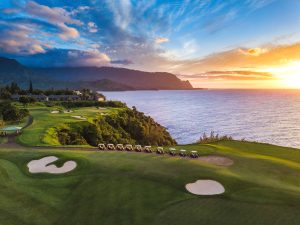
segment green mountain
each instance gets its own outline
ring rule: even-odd
[[[123,68],[105,67],[74,67],[52,68],[31,68],[20,64],[17,60],[0,57],[0,87],[9,84],[14,81],[24,88],[27,88],[31,79],[36,89],[37,88],[45,89],[48,88],[88,88],[96,90],[111,91],[136,90],[176,90],[191,89],[193,88],[189,81],[182,81],[173,74],[162,72],[156,72],[154,73],[128,69]]]

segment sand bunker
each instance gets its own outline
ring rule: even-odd
[[[199,160],[205,162],[219,166],[229,166],[234,164],[234,161],[231,159],[226,157],[220,156],[203,156],[198,158]]]
[[[198,195],[216,195],[221,194],[225,192],[225,187],[224,189],[223,185],[216,181],[212,180],[198,180],[194,183],[190,183],[185,186],[187,190],[188,191],[193,194]]]
[[[66,161],[62,167],[58,167],[55,165],[47,165],[54,162],[58,160],[58,158],[54,156],[47,156],[49,157],[45,157],[38,160],[34,160],[30,161],[27,165],[30,173],[43,173],[60,174],[69,172],[75,169],[77,165],[78,164],[74,161]]]
[[[86,120],[86,118],[81,116],[70,116],[73,118],[84,120]]]
[[[61,113],[59,111],[55,110],[56,111],[51,111],[52,114],[56,114]]]

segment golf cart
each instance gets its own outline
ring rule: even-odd
[[[140,145],[135,145],[134,150],[137,152],[142,152],[142,146]]]
[[[152,151],[151,146],[145,146],[144,149],[145,152],[148,153],[152,153]]]
[[[99,151],[100,150],[105,150],[106,148],[105,144],[98,144]]]
[[[190,153],[190,157],[193,158],[198,158],[199,156],[198,152],[196,151],[191,151]]]
[[[124,148],[123,144],[118,144],[117,143],[116,148],[118,151],[123,151],[124,149]]]
[[[186,157],[187,155],[186,150],[181,150],[180,149],[179,154],[181,157]]]
[[[108,144],[107,147],[108,150],[115,150],[115,148],[114,144]]]

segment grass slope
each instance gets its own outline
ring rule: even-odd
[[[140,225],[183,225],[187,224],[192,225],[298,225],[300,220],[300,181],[299,177],[300,169],[300,151],[295,149],[252,143],[231,141],[205,145],[189,145],[181,147],[190,150],[198,150],[201,155],[214,154],[227,156],[234,160],[235,164],[229,167],[216,166],[196,160],[184,159],[140,153],[116,152],[98,152],[43,150],[11,150],[1,148],[0,155],[0,225],[29,224],[49,224],[63,225],[67,224]],[[75,159],[79,166],[72,172],[61,175],[39,174],[29,174],[26,165],[30,160],[49,155],[54,155],[61,158],[60,165],[64,160]],[[223,195],[210,197],[202,197],[189,194],[184,187],[186,183],[192,182],[202,178],[214,179],[225,185],[226,191]]]

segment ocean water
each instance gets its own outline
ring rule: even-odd
[[[222,135],[230,135],[236,139],[242,139],[270,143],[283,146],[300,147],[300,90],[198,90],[194,91],[138,91],[116,92],[104,92],[108,99],[119,100],[127,103],[128,107],[136,106],[138,110],[152,117],[158,122],[166,127],[171,134],[179,143],[183,144],[196,142],[204,132],[209,133],[213,131]]]

